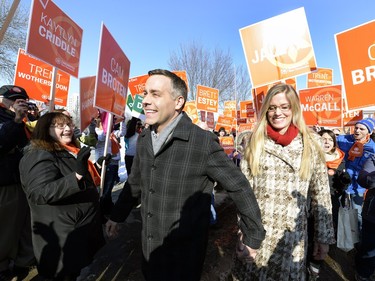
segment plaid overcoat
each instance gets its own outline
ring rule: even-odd
[[[155,156],[154,156],[150,130],[146,129],[140,135],[138,139],[136,155],[133,162],[132,171],[116,203],[111,219],[118,222],[124,221],[134,205],[135,199],[141,195],[142,235],[142,244],[144,260],[144,266],[143,271],[147,280],[199,280],[204,260],[208,235],[211,195],[215,180],[227,191],[235,203],[241,215],[240,227],[244,235],[244,243],[253,248],[258,248],[264,238],[265,234],[261,221],[260,212],[257,202],[247,179],[228,157],[219,144],[217,136],[194,125],[186,114],[182,113],[183,115],[170,137]]]

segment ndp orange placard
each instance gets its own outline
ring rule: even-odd
[[[25,88],[30,98],[38,101],[45,102],[50,99],[51,86],[52,82],[52,75],[53,67],[50,65],[28,54],[23,49],[19,49],[15,75],[14,80],[14,84]],[[58,69],[56,76],[55,94],[54,105],[66,106],[67,102],[70,79],[70,75]]]
[[[128,83],[128,87],[133,98],[136,96],[134,95],[143,95],[145,88],[145,84],[150,75],[147,74],[139,76],[130,78]]]
[[[85,77],[80,79],[80,118],[81,122],[80,126],[81,130],[83,130],[88,127],[91,122],[91,119],[97,117],[98,113],[98,109],[93,106],[93,103],[95,91],[96,76],[91,76],[89,77]]]
[[[363,110],[360,110],[346,111],[344,108],[343,113],[343,126],[353,126],[359,121],[363,119]]]
[[[254,88],[287,78],[309,73],[316,68],[315,56],[304,8],[301,8],[282,14],[240,29],[240,34],[251,81]]]
[[[218,108],[219,90],[214,88],[206,87],[208,86],[197,85],[196,101],[197,109],[200,110],[208,111],[213,112],[218,112]]]
[[[183,111],[185,111],[194,124],[197,124],[199,122],[199,118],[197,109],[195,101],[188,101],[187,103],[186,101]]]
[[[26,49],[27,53],[31,54],[44,61],[78,78],[80,55],[83,30],[51,0],[33,0]]]
[[[344,91],[345,91],[348,110],[358,109],[375,105],[375,97],[374,93],[375,85],[375,42],[374,38],[375,30],[375,20],[367,23],[337,34],[335,34],[336,44],[340,65]]]
[[[129,78],[130,66],[130,62],[122,50],[103,23],[102,26],[99,53],[99,59],[95,93],[94,106],[119,116],[123,116],[125,111],[127,93]]]
[[[326,127],[342,127],[342,98],[341,85],[331,85],[333,86],[319,87],[308,89],[300,90],[299,92],[301,107],[303,114],[304,119],[307,125],[311,126],[318,125]]]
[[[253,101],[249,100],[247,101],[240,101],[240,118],[247,118],[254,117],[255,112],[253,106]]]
[[[332,69],[324,68],[317,68],[317,70],[307,74],[307,88],[320,87],[325,86],[332,85],[333,81],[333,71]]]

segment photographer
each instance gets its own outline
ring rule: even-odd
[[[15,276],[21,277],[20,275],[24,274],[23,278],[28,274],[29,268],[35,261],[32,247],[31,236],[30,213],[26,198],[20,183],[19,169],[18,165],[23,154],[22,150],[28,144],[30,132],[25,127],[24,120],[28,113],[28,96],[25,90],[21,87],[10,85],[0,87],[0,219],[2,226],[0,229],[0,280],[9,280]],[[13,267],[9,266],[14,263]]]

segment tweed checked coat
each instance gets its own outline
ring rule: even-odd
[[[215,180],[227,191],[237,206],[242,218],[240,225],[244,234],[244,243],[253,248],[258,248],[264,237],[264,230],[261,223],[260,212],[253,192],[246,178],[227,156],[219,144],[218,139],[213,133],[204,130],[193,124],[186,114],[182,113],[183,115],[169,138],[155,155],[153,150],[150,129],[143,130],[138,139],[137,148],[130,176],[121,193],[111,216],[111,220],[119,222],[124,221],[131,209],[135,198],[141,195],[142,234],[142,243],[144,259],[144,273],[147,280],[199,280],[204,259],[208,235],[211,195]]]
[[[265,280],[269,281],[292,280],[305,281],[306,270],[307,224],[308,212],[311,204],[311,210],[315,217],[315,239],[322,243],[331,244],[335,242],[332,221],[332,212],[330,192],[325,161],[319,160],[317,151],[312,151],[311,164],[311,177],[307,180],[302,180],[299,176],[303,146],[302,137],[300,133],[290,144],[284,147],[267,138],[265,142],[265,152],[262,156],[261,166],[262,172],[259,176],[251,177],[247,161],[241,161],[241,169],[249,180],[259,204],[262,217],[262,222],[266,230],[266,236],[258,252],[253,266],[242,266],[238,262],[234,270],[238,280]]]

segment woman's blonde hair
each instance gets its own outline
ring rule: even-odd
[[[265,140],[267,136],[267,124],[268,126],[267,113],[271,100],[276,94],[284,93],[291,106],[292,116],[292,123],[297,127],[303,138],[303,149],[302,160],[300,170],[300,175],[301,179],[307,179],[311,172],[311,165],[312,151],[315,150],[319,152],[319,155],[324,162],[325,160],[324,155],[320,145],[314,138],[310,129],[306,125],[303,118],[299,98],[294,88],[287,84],[281,83],[275,85],[269,89],[261,107],[257,124],[253,132],[245,151],[245,159],[248,161],[250,170],[252,175],[255,176],[261,173],[260,164],[261,157],[264,152]]]

